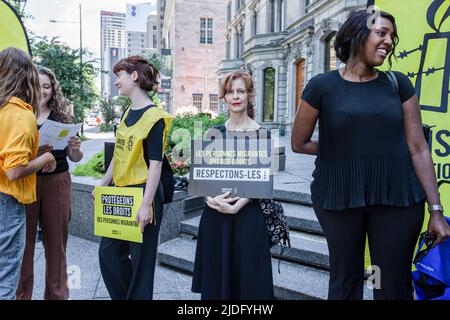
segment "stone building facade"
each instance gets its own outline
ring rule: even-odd
[[[170,93],[170,104],[168,108],[173,114],[184,112],[218,112],[218,63],[222,60],[225,46],[225,3],[221,0],[167,0],[165,3],[164,20],[162,29],[163,49],[169,49],[171,53],[172,65],[172,73]]]
[[[219,78],[234,70],[247,70],[252,74],[257,92],[256,101],[256,120],[265,127],[274,128],[279,128],[282,135],[287,134],[291,131],[295,116],[302,92],[307,82],[317,74],[338,68],[342,65],[336,58],[333,47],[336,33],[351,11],[365,8],[367,0],[225,0],[226,6],[226,34],[225,57],[221,62],[218,74]]]

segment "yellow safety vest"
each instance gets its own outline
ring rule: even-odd
[[[151,129],[158,120],[164,119],[165,126],[163,136],[163,155],[164,155],[167,136],[172,124],[173,117],[160,107],[150,107],[136,123],[130,127],[126,127],[125,120],[129,112],[130,107],[125,113],[118,129],[115,142],[113,176],[114,185],[120,187],[145,183],[147,181],[148,169],[144,156],[143,140],[146,139]]]

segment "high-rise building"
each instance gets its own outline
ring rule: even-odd
[[[162,35],[164,20],[166,6],[167,0],[157,0],[157,15],[158,21],[159,27],[158,25],[159,31],[159,41],[160,45],[159,45],[161,49],[165,49],[166,48],[164,44],[164,39]]]
[[[127,4],[126,13],[127,46],[127,55],[141,55],[147,57],[158,53],[157,47],[158,37],[157,12],[154,0],[152,3],[132,4]],[[154,39],[153,27],[156,27],[156,39]],[[156,41],[156,46],[153,45]]]
[[[109,73],[112,68],[108,62],[110,61],[110,49],[114,48],[118,49],[122,48],[126,48],[126,44],[127,38],[125,24],[125,14],[121,13],[106,11],[101,11],[101,68],[102,72],[101,79],[101,96],[105,98],[112,95],[110,88],[111,88],[111,78]]]

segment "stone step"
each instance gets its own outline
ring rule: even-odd
[[[284,260],[288,260],[300,263],[304,265],[322,268],[325,269],[329,269],[329,254],[326,239],[322,236],[291,230],[290,235],[291,248],[278,245],[271,248],[272,255]]]
[[[327,299],[328,287],[329,273],[323,270],[307,267],[293,262],[283,261],[272,259],[272,266],[274,282],[275,297],[279,299],[299,300],[316,299]],[[196,245],[196,241],[191,239],[180,237],[159,245],[158,260],[162,264],[188,272],[192,273],[194,264]],[[364,299],[372,299],[372,294],[368,289],[365,285]],[[278,266],[279,262],[280,272],[278,272]]]
[[[272,248],[272,254],[284,260],[289,260],[326,269],[329,269],[328,250],[326,241],[323,236],[301,232],[294,230],[290,230],[291,248],[285,246],[283,253],[281,254],[282,247],[277,245]],[[200,216],[180,222],[180,233],[192,236],[197,238],[200,219]]]
[[[197,216],[190,219],[185,220],[180,223],[180,233],[197,237],[198,233],[198,230],[201,216]]]
[[[193,197],[188,197],[184,199],[184,212],[187,213],[203,209],[205,202],[205,201],[204,197],[198,196],[191,196]]]
[[[297,190],[293,190],[289,186],[285,185],[274,185],[273,195],[275,200],[293,203],[296,203],[305,205],[312,206],[311,196],[310,191],[305,188]]]
[[[286,202],[283,201],[282,204],[290,229],[293,230],[303,231],[311,233],[323,235],[323,232],[312,207],[304,205]]]

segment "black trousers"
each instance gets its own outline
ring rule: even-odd
[[[374,288],[374,300],[413,300],[413,292],[411,274],[412,261],[415,247],[422,227],[424,216],[424,201],[407,207],[373,206],[350,209],[343,211],[324,210],[316,207],[314,209],[323,230],[328,243],[330,264],[329,299],[336,300],[361,300],[363,296],[364,274],[364,261],[366,234],[368,238],[372,265],[380,267],[381,285],[379,289]]]
[[[163,210],[163,192],[160,184],[154,199],[156,224],[150,224],[146,226],[144,230],[142,243],[137,243],[109,238],[103,237],[100,244],[99,251],[99,256],[101,273],[107,289],[112,300],[152,300],[153,296],[154,275],[156,260],[159,233]]]

